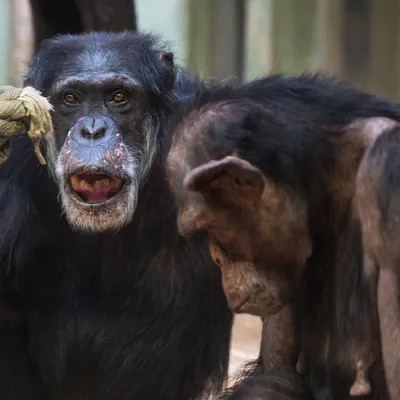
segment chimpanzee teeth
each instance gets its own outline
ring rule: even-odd
[[[110,186],[110,181],[106,179],[102,180],[96,181],[93,183],[93,185],[95,189],[108,188],[109,184]]]
[[[78,177],[74,175],[74,176],[71,177],[71,183],[73,187],[77,186],[79,183]]]
[[[79,182],[80,190],[87,191],[91,191],[92,187],[92,185],[87,182],[83,180],[82,180]]]
[[[120,188],[121,180],[116,178],[112,178],[99,180],[96,180],[92,183],[90,183],[84,179],[83,179],[75,175],[71,177],[71,183],[74,190],[81,191],[95,191],[93,192]]]

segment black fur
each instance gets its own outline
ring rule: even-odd
[[[121,34],[94,33],[77,36],[61,36],[43,44],[31,67],[26,83],[35,86],[46,94],[53,79],[60,77],[66,72],[74,73],[83,50],[96,48],[96,56],[105,58],[117,71],[121,68],[141,82],[154,99],[153,113],[159,117],[160,127],[158,134],[160,149],[145,185],[141,188],[138,206],[130,224],[117,233],[89,234],[72,231],[61,212],[57,185],[52,180],[46,167],[39,165],[33,153],[30,141],[24,137],[14,137],[12,156],[0,169],[0,266],[1,298],[12,307],[16,307],[22,315],[22,324],[0,321],[0,398],[17,400],[52,399],[186,400],[197,398],[203,393],[219,390],[227,372],[232,316],[228,310],[221,286],[219,269],[212,263],[204,237],[200,236],[189,242],[177,234],[175,204],[167,185],[164,163],[170,140],[168,127],[171,110],[197,87],[197,81],[186,72],[177,68],[174,87],[167,87],[157,66],[153,63],[157,41],[151,36],[126,32]]]
[[[283,184],[289,184],[308,197],[316,185],[314,179],[319,179],[318,173],[329,167],[335,160],[330,139],[325,141],[327,129],[331,131],[332,141],[338,135],[342,134],[340,127],[362,117],[385,117],[400,120],[400,105],[361,91],[330,77],[316,74],[304,74],[297,76],[287,76],[275,75],[252,81],[237,87],[216,85],[200,89],[194,97],[186,102],[181,112],[180,118],[184,118],[194,109],[199,109],[210,104],[221,102],[236,104],[243,110],[242,114],[232,115],[227,119],[224,127],[217,126],[213,140],[226,155],[238,150],[244,159],[259,167],[271,179]],[[319,131],[323,134],[310,134]]]
[[[232,388],[231,390],[226,391],[226,393],[220,400],[226,399],[233,400],[259,400],[263,399],[268,400],[312,400],[313,398],[303,379],[294,371],[289,367],[280,367],[268,372],[264,375],[253,376],[248,378],[244,383]]]
[[[321,75],[301,75],[297,77],[271,76],[233,88],[216,86],[204,89],[186,104],[183,116],[189,118],[188,127],[203,117],[201,113],[219,103],[213,110],[213,118],[208,114],[207,134],[212,133],[209,145],[212,160],[235,154],[259,168],[268,178],[280,185],[287,185],[298,193],[307,205],[313,252],[306,266],[304,281],[296,301],[298,322],[310,366],[307,377],[314,394],[320,399],[342,399],[347,397],[354,378],[355,361],[350,359],[354,348],[363,339],[363,335],[371,335],[375,343],[379,343],[374,300],[370,295],[370,284],[363,280],[362,249],[359,226],[352,218],[352,193],[340,209],[331,199],[331,189],[325,178],[336,162],[335,147],[345,131],[343,126],[364,117],[386,117],[400,121],[400,105],[366,93]],[[369,399],[388,399],[380,359],[370,370],[373,392]],[[193,149],[189,156],[191,169],[209,160],[210,156],[202,154],[200,150]],[[220,111],[222,118],[214,117]],[[225,109],[221,104],[230,105]],[[342,252],[339,257],[338,247]]]

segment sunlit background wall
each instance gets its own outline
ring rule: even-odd
[[[139,28],[161,33],[171,44],[177,59],[184,65],[203,76],[213,76],[219,78],[234,76],[243,81],[272,72],[296,73],[306,71],[324,70],[358,84],[368,90],[400,100],[400,0],[137,0],[135,4]],[[33,40],[28,0],[0,0],[0,84],[20,84],[26,63],[31,56]]]

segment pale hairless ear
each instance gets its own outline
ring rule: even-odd
[[[214,189],[220,189],[231,193],[233,191],[251,191],[254,196],[260,196],[264,188],[264,177],[262,172],[256,167],[244,160],[234,156],[228,156],[220,160],[209,162],[193,169],[185,175],[183,186],[190,191],[202,192]]]

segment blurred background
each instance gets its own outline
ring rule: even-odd
[[[0,0],[0,84],[11,83],[18,84],[33,50],[41,39],[54,33],[68,31],[75,33],[82,30],[103,29],[117,30],[131,27],[160,32],[171,42],[177,58],[184,65],[204,76],[214,76],[218,78],[234,76],[243,81],[271,72],[295,73],[305,71],[323,70],[360,85],[367,90],[396,99],[400,99],[400,0],[134,0]]]
[[[356,84],[367,90],[400,101],[400,0],[0,0],[0,85],[8,84],[21,85],[28,61],[42,39],[58,33],[78,33],[84,31],[134,29],[147,30],[160,33],[169,41],[179,63],[203,76],[220,78],[235,77],[240,81],[252,79],[271,72],[298,73],[305,71],[324,71]],[[260,319],[245,315],[236,316],[232,343],[231,372],[235,371],[241,363],[258,355],[261,325]]]

